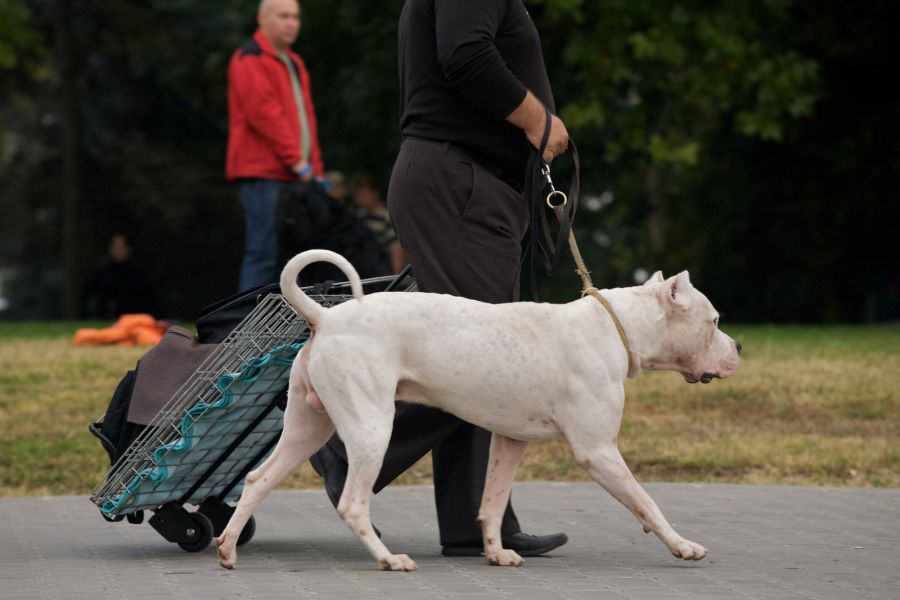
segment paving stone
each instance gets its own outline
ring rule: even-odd
[[[900,490],[846,489],[690,484],[648,484],[644,485],[679,532],[711,549],[706,560],[691,564],[672,557],[655,536],[644,535],[634,517],[596,485],[584,483],[523,483],[515,485],[514,506],[528,533],[568,532],[571,542],[548,556],[530,558],[518,569],[487,566],[483,558],[441,557],[431,487],[389,487],[373,500],[373,520],[384,532],[386,544],[396,552],[408,552],[420,566],[415,573],[383,573],[332,510],[321,490],[276,491],[259,507],[255,539],[240,549],[237,571],[219,569],[213,547],[199,553],[187,553],[162,539],[148,524],[106,523],[86,497],[0,498],[0,594],[4,599],[97,598],[136,600],[165,597],[191,599],[379,599],[410,598],[479,600],[483,598],[550,599],[764,598],[793,599],[897,598],[900,581]]]

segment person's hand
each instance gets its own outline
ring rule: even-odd
[[[554,158],[566,152],[568,147],[569,136],[566,128],[563,122],[557,116],[550,114],[551,123],[550,132],[545,150],[542,158],[546,163],[550,163]],[[527,140],[538,150],[544,134],[546,119],[542,119],[539,127],[534,127],[526,131]]]
[[[313,179],[314,175],[312,167],[307,161],[301,160],[292,166],[292,169],[298,176],[302,181],[307,182],[311,181]]]

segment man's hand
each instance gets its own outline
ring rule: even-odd
[[[309,182],[313,179],[314,175],[312,167],[306,160],[300,160],[291,167],[301,180],[305,182]]]
[[[506,120],[520,128],[524,131],[528,140],[535,148],[539,149],[545,128],[547,111],[544,106],[529,90],[522,102],[511,114],[507,116]],[[543,154],[543,160],[548,163],[567,150],[569,137],[566,127],[558,117],[551,115],[551,127],[546,148]]]
[[[566,128],[563,122],[556,115],[550,115],[551,123],[550,132],[545,150],[542,158],[546,163],[550,163],[555,157],[567,152],[569,136]],[[539,149],[545,130],[546,116],[539,127],[533,127],[525,132],[528,140],[534,147]]]

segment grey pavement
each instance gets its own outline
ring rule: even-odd
[[[445,558],[440,555],[431,487],[397,487],[385,489],[374,501],[373,518],[391,551],[408,553],[418,562],[419,570],[412,573],[382,572],[332,510],[322,490],[276,491],[259,507],[255,539],[240,549],[237,571],[219,569],[213,547],[192,555],[165,541],[148,524],[106,523],[86,497],[0,498],[0,598],[221,599],[258,599],[305,598],[339,599],[446,598],[472,600],[494,598],[553,599],[761,598],[765,599],[900,598],[900,490],[842,489],[692,484],[648,484],[644,485],[681,535],[708,546],[711,556],[697,563],[676,560],[654,536],[644,534],[636,520],[597,485],[586,483],[517,483],[512,496],[520,519],[530,532],[567,531],[570,542],[547,557],[527,558],[523,567],[489,567],[482,558]]]

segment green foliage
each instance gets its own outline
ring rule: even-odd
[[[399,88],[397,70],[397,21],[403,2],[399,0],[334,3],[326,0],[307,0],[303,2],[304,29],[297,47],[311,71],[318,116],[321,123],[321,138],[326,168],[340,170],[346,173],[365,172],[373,176],[385,191],[394,157],[399,146]]]
[[[777,58],[762,60],[748,76],[748,81],[756,88],[755,102],[751,107],[737,111],[736,119],[738,131],[745,135],[758,137],[765,140],[781,141],[783,137],[784,122],[790,119],[810,116],[817,97],[816,91],[809,84],[817,81],[818,65],[812,61],[803,59],[794,53],[790,52]]]
[[[671,140],[667,140],[658,134],[654,134],[649,141],[649,153],[653,163],[668,163],[688,165],[693,165],[697,164],[700,145],[699,141],[692,141],[675,145]]]
[[[791,27],[788,3],[679,3],[666,6],[652,0],[630,2],[576,3],[547,2],[549,35],[563,46],[561,67],[573,74],[579,87],[567,99],[563,113],[575,136],[598,135],[608,139],[607,157],[613,162],[627,161],[632,154],[636,160],[658,165],[697,165],[699,152],[710,137],[723,128],[734,127],[744,135],[779,141],[789,120],[810,116],[818,95],[818,64],[792,48],[787,33]]]
[[[28,21],[29,16],[27,8],[15,0],[0,0],[0,71],[12,69],[20,65],[22,56],[31,53],[42,53],[43,47],[43,41],[41,35],[29,26]]]
[[[900,303],[885,287],[898,284],[897,261],[888,259],[890,234],[883,221],[885,211],[896,219],[897,203],[877,202],[872,173],[883,174],[882,195],[894,196],[889,179],[898,175],[896,137],[885,139],[879,133],[899,115],[879,93],[864,92],[889,70],[890,2],[877,2],[861,12],[848,7],[808,5],[790,0],[715,3],[693,2],[662,3],[646,0],[570,3],[544,0],[535,11],[560,112],[582,153],[583,196],[612,198],[597,210],[581,210],[578,227],[582,250],[600,285],[630,284],[635,267],[669,272],[689,268],[713,299],[746,319],[842,320],[900,313]],[[568,298],[578,284],[568,280],[555,298]],[[863,294],[872,302],[864,314]],[[853,210],[851,198],[864,198]],[[838,143],[838,137],[857,148]]]
[[[632,284],[635,269],[674,271],[686,268],[722,310],[749,320],[837,321],[900,316],[896,262],[889,241],[900,203],[891,202],[899,175],[897,137],[883,134],[900,126],[897,101],[880,89],[892,68],[890,1],[871,2],[864,11],[835,3],[814,5],[787,0],[661,3],[653,0],[535,0],[527,5],[541,35],[558,109],[581,151],[584,204],[576,228],[585,257],[599,285]],[[161,290],[169,315],[193,318],[202,305],[233,292],[242,246],[242,217],[233,188],[222,177],[227,132],[225,72],[230,55],[254,31],[257,0],[125,0],[116,3],[85,0],[0,0],[0,213],[0,284],[18,316],[59,315],[63,218],[63,131],[77,131],[79,277],[83,279],[102,257],[109,235],[118,229],[133,234],[138,255]],[[303,1],[303,31],[296,47],[310,69],[326,167],[351,173],[367,171],[385,187],[399,142],[396,26],[402,0],[345,2]],[[579,284],[573,273],[544,284],[547,298],[571,299]],[[60,32],[69,37],[74,101],[63,92]],[[554,163],[554,179],[565,181],[567,160]],[[72,16],[60,21],[61,7]]]

